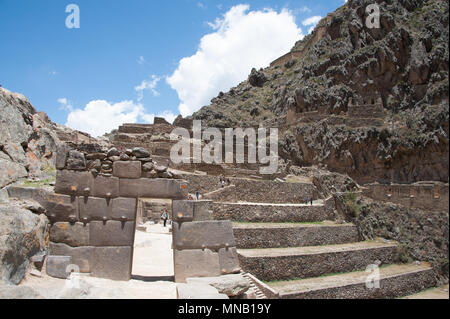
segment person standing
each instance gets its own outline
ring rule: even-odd
[[[197,189],[196,194],[196,199],[199,200],[200,194],[200,193]]]
[[[169,217],[167,210],[164,210],[162,215],[161,218],[163,219],[164,227],[166,227],[167,221]]]

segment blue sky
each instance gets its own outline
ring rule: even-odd
[[[163,115],[170,119],[179,114],[187,115],[204,105],[221,91],[236,85],[249,74],[251,67],[264,67],[273,59],[288,51],[317,21],[343,4],[345,0],[307,0],[293,1],[261,0],[245,1],[223,0],[188,0],[166,1],[132,0],[127,1],[81,0],[0,0],[0,35],[2,46],[0,52],[0,84],[8,90],[24,94],[39,111],[45,111],[53,121],[98,135],[115,128],[120,121],[151,122],[154,115]],[[64,11],[70,2],[80,7],[80,29],[68,29],[65,24],[68,14]]]

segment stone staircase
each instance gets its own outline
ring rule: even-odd
[[[398,243],[380,238],[370,241],[360,241],[356,226],[349,223],[339,224],[329,219],[334,219],[334,214],[330,214],[329,204],[317,204],[311,206],[288,203],[284,204],[252,203],[221,203],[215,202],[214,206],[219,209],[222,219],[233,219],[233,228],[240,264],[244,272],[254,276],[269,288],[259,290],[269,298],[296,299],[321,298],[395,298],[405,296],[435,286],[435,279],[432,268],[428,263],[404,264],[396,264],[397,258]],[[371,271],[366,271],[367,267],[376,267]],[[301,216],[305,214],[307,218]]]
[[[247,279],[247,280],[250,284],[250,287],[248,291],[247,292],[248,295],[252,295],[256,298],[254,299],[268,299],[264,292],[261,290],[255,282],[251,275],[247,273],[243,273],[243,277]]]

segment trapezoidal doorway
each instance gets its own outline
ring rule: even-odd
[[[137,212],[132,269],[131,278],[147,281],[174,281],[174,269],[172,245],[172,199],[138,198]],[[167,214],[167,218],[166,225],[164,225],[164,215]]]

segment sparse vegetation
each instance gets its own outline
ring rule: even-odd
[[[348,212],[350,213],[352,217],[358,217],[362,210],[362,206],[357,203],[357,197],[355,193],[354,193],[352,189],[351,191],[347,192],[344,197],[344,203],[346,207]]]

